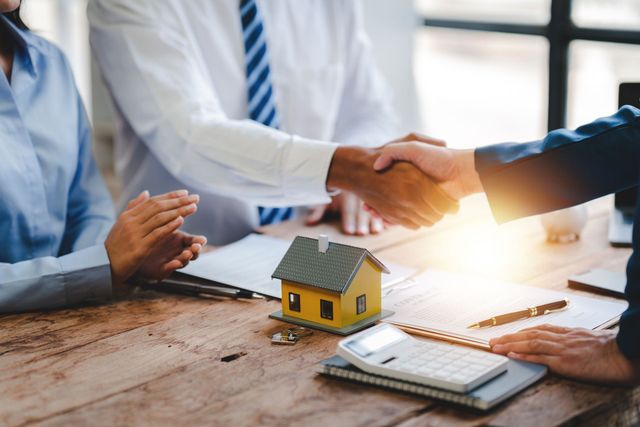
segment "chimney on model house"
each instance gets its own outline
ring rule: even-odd
[[[318,248],[319,252],[324,253],[326,253],[328,249],[329,245],[329,240],[328,235],[320,234],[318,240]]]

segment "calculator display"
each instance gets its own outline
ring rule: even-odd
[[[349,348],[357,354],[364,357],[376,352],[392,344],[399,342],[406,338],[405,334],[391,327],[386,327],[375,332],[364,336],[358,339],[351,341],[346,344]]]

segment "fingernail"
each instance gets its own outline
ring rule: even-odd
[[[183,190],[179,190],[175,191],[175,194],[180,197],[188,195],[188,190],[182,189]]]
[[[347,224],[346,226],[345,224],[345,232],[348,234],[354,234],[355,232],[355,226],[351,224]]]
[[[188,201],[195,203],[197,203],[199,200],[199,196],[200,195],[197,194],[189,196]]]
[[[507,355],[507,357],[512,358],[517,358],[517,354],[514,352],[509,352]]]
[[[150,196],[150,194],[148,190],[144,190],[141,194],[141,196],[145,197],[145,198]]]
[[[198,244],[200,243],[194,243],[196,244],[192,245],[193,250],[197,252],[201,250],[202,249],[202,245]]]
[[[359,234],[363,235],[367,235],[369,232],[369,227],[365,225],[361,225],[358,229]]]

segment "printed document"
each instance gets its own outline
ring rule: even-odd
[[[616,321],[620,315],[628,306],[626,302],[590,297],[571,293],[463,276],[440,271],[430,270],[383,291],[383,308],[394,311],[394,315],[383,320],[417,333],[426,332],[424,335],[485,347],[491,338],[518,331],[522,329],[547,323],[559,326],[597,329]],[[540,316],[525,319],[498,326],[478,329],[467,329],[468,325],[502,314],[522,310],[530,307],[560,300],[568,297],[570,304],[565,310]]]

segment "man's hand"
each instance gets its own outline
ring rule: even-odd
[[[129,203],[126,210],[120,215],[111,230],[105,242],[105,246],[110,260],[113,284],[117,287],[122,284],[136,272],[151,253],[155,249],[184,223],[184,218],[196,212],[199,195],[189,195],[185,189],[158,196],[152,197],[145,191]]]
[[[379,217],[370,213],[365,209],[364,204],[355,194],[345,191],[332,198],[332,203],[328,205],[322,205],[311,208],[306,220],[306,225],[315,225],[319,223],[324,219],[333,215],[340,216],[343,233],[349,235],[362,235],[375,234],[379,233],[385,229],[384,221]]]
[[[348,146],[341,146],[336,149],[329,171],[327,182],[328,188],[339,188],[354,193],[388,222],[414,229],[432,225],[440,220],[444,214],[457,211],[458,206],[457,202],[440,189],[433,180],[408,163],[402,162],[380,172],[373,171],[373,165],[379,154],[379,150]]]
[[[525,329],[519,332],[491,340],[490,344],[493,352],[505,355],[512,358],[546,365],[557,374],[576,379],[599,383],[629,385],[640,383],[640,361],[633,362],[625,357],[621,352],[616,341],[616,333],[610,330],[596,331],[579,328],[567,328],[548,325],[543,325],[538,327]]]
[[[390,143],[381,148],[380,155],[374,164],[375,170],[384,170],[394,163],[399,161],[410,162],[439,184],[441,189],[448,195],[456,200],[473,193],[482,192],[482,185],[475,168],[474,150],[452,150],[444,147],[442,141],[414,134],[410,134],[417,139],[411,142]],[[401,140],[407,141],[408,136]]]

